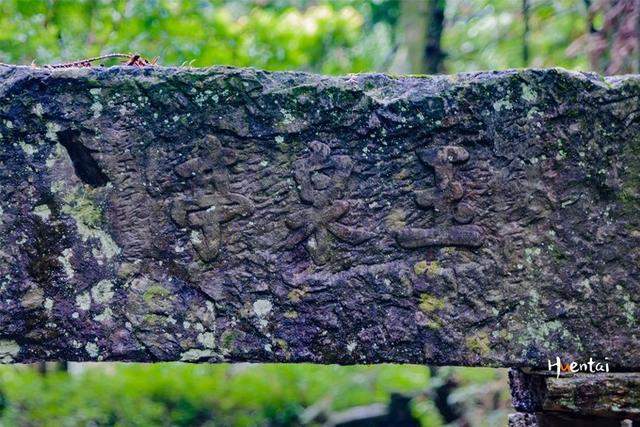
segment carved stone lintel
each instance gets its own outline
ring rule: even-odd
[[[445,365],[545,367],[551,357],[608,359],[613,370],[640,370],[640,194],[638,175],[640,168],[639,76],[603,77],[560,70],[517,70],[422,78],[375,74],[343,77],[220,67],[204,69],[151,67],[50,69],[0,66],[0,362],[28,363],[46,360],[292,362],[363,364],[388,362]]]

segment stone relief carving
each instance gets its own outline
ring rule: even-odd
[[[482,245],[483,239],[482,229],[475,225],[470,224],[474,217],[474,209],[472,205],[464,200],[464,189],[461,182],[455,179],[455,166],[467,162],[470,154],[463,147],[455,146],[445,146],[433,149],[418,150],[417,155],[422,162],[433,169],[435,177],[435,187],[414,192],[417,206],[427,209],[432,209],[438,214],[451,217],[456,224],[450,226],[427,228],[404,227],[396,232],[396,239],[401,246],[407,248],[415,248],[435,246],[447,246],[478,247]]]
[[[182,178],[195,180],[196,188],[192,197],[184,196],[179,197],[173,201],[170,213],[172,219],[180,226],[192,229],[190,237],[193,247],[201,260],[207,262],[214,260],[219,254],[221,242],[221,225],[239,217],[245,217],[253,213],[254,206],[251,200],[245,196],[231,191],[228,168],[237,162],[235,151],[223,147],[216,137],[210,135],[205,138],[201,148],[203,155],[188,160],[176,166],[175,171]]]
[[[303,242],[309,254],[317,265],[321,265],[327,262],[330,245],[330,234],[341,241],[355,245],[359,244],[373,237],[373,233],[362,229],[343,225],[338,221],[349,213],[350,203],[343,198],[348,179],[352,172],[353,166],[351,159],[344,155],[331,155],[330,147],[323,143],[315,141],[310,144],[310,152],[309,156],[294,162],[293,173],[294,178],[299,187],[299,194],[301,202],[307,206],[287,216],[285,223],[291,232],[283,246],[291,249]]]

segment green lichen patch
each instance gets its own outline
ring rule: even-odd
[[[234,349],[234,345],[236,341],[241,335],[240,331],[229,329],[222,332],[220,341],[221,341],[220,347],[227,351],[231,351]]]
[[[436,261],[432,261],[428,262],[423,260],[419,262],[414,265],[414,271],[416,275],[420,275],[426,273],[430,277],[434,277],[438,275],[441,271],[440,264]]]
[[[420,294],[420,300],[419,307],[422,312],[427,313],[432,313],[445,307],[445,301],[433,295],[426,293]]]
[[[488,336],[486,332],[479,332],[470,336],[465,339],[466,348],[472,352],[481,356],[485,356],[489,354],[491,350],[490,345],[490,341]]]
[[[93,255],[102,256],[110,259],[119,254],[121,250],[114,241],[111,236],[102,229],[104,222],[102,210],[98,205],[95,200],[94,190],[86,186],[79,186],[69,191],[65,190],[64,184],[60,183],[60,185],[54,184],[53,193],[63,193],[63,204],[61,210],[64,214],[71,216],[75,221],[80,235],[84,241],[91,239],[97,239],[100,243],[100,251]]]
[[[148,304],[152,304],[163,300],[171,295],[170,291],[165,288],[159,284],[152,284],[144,291],[143,296],[143,300]]]
[[[112,281],[106,280],[100,280],[91,290],[91,294],[94,302],[101,304],[108,304],[114,296],[113,285]]]
[[[640,209],[640,137],[636,137],[626,143],[624,150],[625,159],[623,181],[619,193],[619,198],[628,213],[636,214]]]
[[[76,190],[67,194],[63,198],[64,204],[62,207],[62,212],[71,216],[86,227],[95,229],[99,228],[102,223],[102,211],[96,204],[91,194],[91,192],[83,187],[78,187]]]
[[[428,265],[426,261],[422,260],[424,261],[420,261],[415,264],[414,265],[414,271],[416,275],[420,275],[424,273],[427,269]]]
[[[443,326],[443,322],[441,319],[436,318],[427,320],[425,326],[429,329],[434,330],[438,330],[442,328]]]
[[[536,100],[537,99],[537,95],[530,86],[524,83],[522,84],[521,85],[522,93],[522,97],[525,101],[532,102]]]

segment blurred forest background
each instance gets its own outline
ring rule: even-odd
[[[80,59],[115,52],[136,52],[147,58],[158,57],[161,65],[203,66],[218,65],[250,66],[272,70],[302,70],[330,74],[366,72],[412,73],[447,73],[519,67],[558,67],[612,74],[640,72],[640,0],[185,0],[0,0],[0,62],[42,65]],[[482,426],[505,425],[509,402],[505,370],[472,368],[435,368],[391,365],[346,367],[302,365],[100,365],[62,363],[0,368],[0,426],[170,425],[279,426],[316,425],[355,426],[365,425]],[[389,424],[389,417],[404,418],[404,423]]]
[[[217,64],[258,67],[273,70],[297,69],[330,74],[366,72],[419,73],[457,72],[520,67],[561,67],[612,74],[638,72],[640,65],[638,26],[639,0],[208,0],[0,0],[0,62],[44,64],[80,59],[110,52],[139,53],[148,58],[159,57],[159,64],[205,66]]]

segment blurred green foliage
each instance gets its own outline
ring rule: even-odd
[[[264,425],[299,425],[299,416],[305,408],[322,401],[327,401],[330,410],[335,411],[376,402],[387,403],[391,392],[401,392],[415,395],[414,412],[425,426],[439,426],[441,421],[431,401],[420,394],[425,392],[430,381],[428,368],[419,366],[384,365],[351,367],[306,365],[191,365],[168,363],[152,365],[128,364],[87,365],[87,369],[75,374],[59,371],[43,375],[27,367],[0,367],[0,425],[80,426],[89,425],[145,426],[150,425],[182,426],[201,425],[245,426]],[[504,373],[491,369],[456,369],[462,385],[482,384],[500,377]]]
[[[272,70],[297,69],[332,74],[371,71],[388,71],[398,48],[400,0],[183,0],[153,0],[143,1],[121,0],[0,0],[0,62],[45,64],[79,59],[112,52],[137,52],[148,58],[159,57],[162,65],[190,64],[196,66],[222,65],[251,66]],[[522,46],[523,18],[520,0],[448,0],[442,45],[446,55],[445,69],[450,72],[530,66],[559,66],[575,69],[587,69],[587,61],[581,41],[586,31],[584,2],[573,0],[530,0],[530,64],[523,64]]]
[[[585,49],[579,49],[587,30],[586,16],[587,12],[583,2],[574,0],[530,0],[530,30],[528,41],[531,56],[528,64],[523,61],[523,42],[524,22],[522,12],[522,0],[448,0],[446,11],[447,27],[443,35],[443,49],[447,53],[446,68],[453,71],[468,71],[528,67],[561,67],[584,70],[589,70]],[[577,48],[571,50],[572,44]]]
[[[368,70],[374,66],[372,51],[361,31],[364,23],[362,14],[351,6],[335,7],[329,2],[302,10],[291,7],[252,8],[250,4],[217,2],[156,0],[144,1],[110,0],[6,0],[0,2],[0,61],[28,63],[34,60],[39,64],[89,57],[108,52],[140,52],[146,57],[158,56],[163,64],[202,66],[216,64],[257,67],[275,70],[284,69],[310,69],[327,73],[339,73]]]

